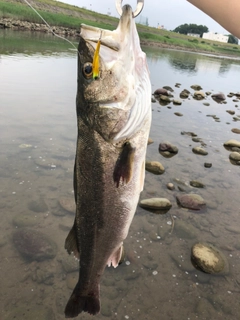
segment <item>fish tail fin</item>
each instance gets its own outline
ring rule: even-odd
[[[92,315],[94,315],[100,312],[100,307],[99,290],[99,286],[97,286],[95,290],[86,294],[82,294],[80,291],[80,286],[79,281],[73,291],[72,295],[70,297],[65,309],[65,318],[72,318],[78,316],[82,311],[87,312]]]

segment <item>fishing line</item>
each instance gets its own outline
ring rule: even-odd
[[[69,40],[68,39],[61,36],[55,33],[47,22],[40,14],[27,0],[22,0],[37,14],[46,25],[48,28],[52,33],[53,34],[57,37],[61,39],[66,41],[74,47],[74,49],[76,49],[79,55],[79,53],[77,47]]]

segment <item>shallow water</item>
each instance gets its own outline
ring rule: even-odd
[[[157,102],[152,104],[153,120],[150,137],[155,141],[148,148],[147,159],[160,161],[165,168],[165,174],[158,176],[146,172],[145,188],[140,198],[165,197],[171,201],[172,207],[167,214],[155,214],[138,207],[125,246],[128,262],[115,269],[107,268],[104,274],[101,287],[102,312],[97,319],[159,319],[163,320],[214,319],[236,319],[240,311],[239,299],[240,287],[240,237],[239,167],[229,163],[229,153],[222,144],[229,139],[240,139],[239,135],[232,133],[231,128],[240,128],[240,124],[225,110],[235,110],[235,116],[240,115],[240,102],[233,102],[233,98],[227,98],[227,104],[218,104],[209,96],[204,101],[186,100],[179,106],[172,105],[162,106]],[[76,125],[75,106],[77,62],[76,53],[52,37],[8,32],[3,35],[1,30],[0,37],[0,141],[0,180],[0,210],[1,224],[0,229],[1,275],[0,304],[1,310],[0,319],[64,319],[63,311],[77,276],[76,272],[67,273],[63,267],[64,263],[74,261],[64,250],[64,241],[73,222],[73,214],[65,212],[59,204],[59,199],[73,196],[72,180],[76,137]],[[174,90],[174,97],[179,97],[180,91],[186,88],[192,93],[191,84],[200,84],[205,92],[239,92],[240,62],[233,60],[169,50],[147,50],[153,91],[165,85],[171,86]],[[31,228],[42,232],[49,236],[58,246],[56,258],[38,262],[24,260],[14,246],[12,238],[18,219],[26,214],[32,224]],[[192,266],[190,259],[191,246],[198,241],[207,241],[221,249],[229,262],[230,270],[228,275],[218,276],[205,274]],[[193,192],[202,196],[207,204],[207,209],[201,213],[181,208],[176,204],[176,195],[181,193],[178,186],[188,193]],[[186,135],[181,135],[182,130],[194,132],[206,144],[207,156],[195,155],[191,148],[199,145]],[[158,152],[159,142],[169,141],[180,149],[178,154],[170,159],[164,158]],[[200,180],[206,187],[200,190],[189,185],[189,180]],[[165,187],[168,182],[173,182],[176,188],[173,192]],[[213,163],[211,168],[204,168],[204,162]],[[219,116],[219,123],[207,115]],[[90,315],[84,314],[77,318],[90,319]],[[175,112],[183,113],[183,117],[175,116]],[[181,83],[180,89],[175,87],[175,83]],[[51,281],[43,280],[50,274]],[[202,102],[209,102],[211,106],[205,106]]]

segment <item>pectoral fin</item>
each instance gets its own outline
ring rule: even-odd
[[[74,224],[67,237],[65,241],[65,248],[69,254],[73,253],[76,258],[79,259],[80,256],[78,243],[77,239],[76,226],[76,221],[74,221]]]
[[[126,142],[123,146],[122,150],[119,156],[115,166],[113,176],[114,181],[115,183],[118,188],[121,180],[122,179],[123,184],[127,184],[131,180],[133,172],[134,158],[135,151],[136,149],[131,146],[130,142]]]

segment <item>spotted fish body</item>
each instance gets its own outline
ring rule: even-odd
[[[139,39],[130,5],[125,5],[117,29],[113,31],[104,30],[84,25],[81,28],[79,48],[78,71],[77,110],[78,133],[74,175],[74,187],[76,206],[76,215],[73,227],[66,240],[65,247],[69,253],[74,252],[75,256],[79,257],[79,280],[66,306],[65,313],[66,318],[73,318],[83,311],[94,315],[100,311],[99,283],[104,270],[107,265],[117,266],[121,258],[123,241],[126,237],[136,209],[140,193],[143,188],[145,172],[145,156],[151,120],[151,87],[145,53],[140,48]],[[91,65],[98,41],[101,35],[101,41],[99,62],[100,68],[98,77],[91,76]]]

